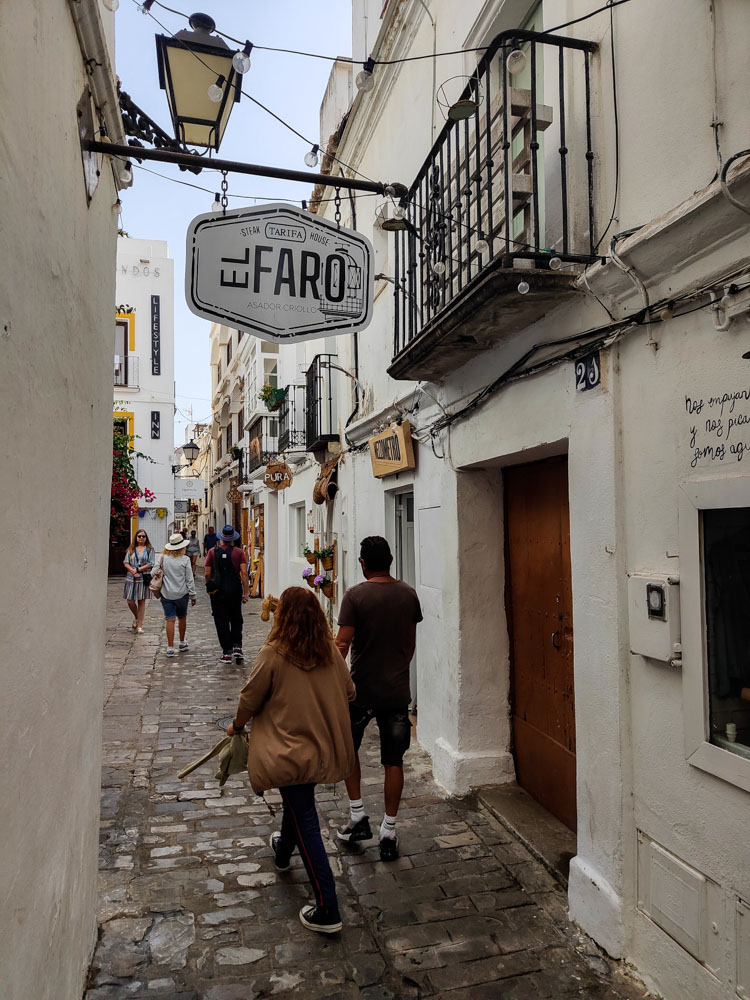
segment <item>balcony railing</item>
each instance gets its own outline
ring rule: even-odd
[[[332,379],[336,355],[322,354],[316,356],[306,374],[305,412],[306,451],[317,451],[325,449],[329,442],[339,441],[338,426],[337,403],[333,388]]]
[[[306,431],[305,413],[306,391],[306,385],[287,385],[285,398],[278,411],[279,423],[279,431],[278,444],[279,452],[298,451],[305,451]]]
[[[139,388],[139,356],[132,354],[122,356],[114,355],[114,372],[113,385],[121,387],[135,388]]]
[[[596,49],[595,42],[518,30],[500,33],[486,52],[457,102],[468,116],[458,121],[449,118],[410,189],[407,208],[407,229],[395,233],[395,293],[394,360],[390,373],[396,377],[438,377],[468,360],[470,351],[481,350],[502,333],[527,325],[551,307],[551,299],[572,288],[570,267],[554,272],[563,262],[584,263],[595,258],[594,205],[594,157],[591,126],[591,55]],[[509,314],[482,315],[477,332],[473,311],[500,293],[508,296]],[[424,357],[438,344],[452,348],[442,360],[414,367],[415,356]],[[525,267],[531,295],[517,289]],[[417,344],[426,332],[433,334],[432,345]],[[479,289],[484,289],[471,309],[466,304]]]
[[[248,429],[247,465],[246,470],[249,475],[259,468],[266,465],[279,452],[278,439],[278,418],[260,414]]]

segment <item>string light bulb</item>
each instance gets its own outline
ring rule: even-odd
[[[114,12],[118,9],[119,5],[119,0],[103,0],[103,4],[107,10]]]
[[[511,75],[518,75],[526,68],[527,62],[526,54],[519,47],[511,51],[508,56],[506,62],[507,71]]]
[[[528,282],[522,279],[517,286],[517,290],[520,294],[524,295],[528,293],[530,289]]]
[[[133,178],[132,167],[130,161],[126,161],[120,165],[118,171],[118,179],[122,187],[129,187],[133,182]]]
[[[304,162],[307,167],[312,168],[316,167],[319,162],[319,148],[318,144],[314,144],[310,150],[304,155]]]
[[[355,81],[358,90],[365,92],[371,91],[374,86],[374,79],[373,72],[375,63],[373,58],[369,57],[363,65],[363,69],[357,74]]]
[[[434,262],[432,267],[433,271],[436,275],[441,276],[445,274],[446,270],[446,266],[443,260],[439,260]]]
[[[217,79],[215,83],[210,85],[207,92],[208,98],[214,103],[218,103],[222,100],[223,94],[223,85],[225,82],[225,77],[220,75]]]
[[[243,75],[249,71],[251,63],[250,54],[253,45],[247,40],[242,50],[238,50],[234,55],[232,59],[232,65],[234,69],[238,74]]]
[[[489,244],[482,234],[480,233],[475,245],[476,251],[481,254],[484,255],[489,253]]]
[[[222,209],[220,198],[220,194],[217,192],[214,197],[214,201],[211,207],[211,211],[215,213],[221,211],[221,207]]]
[[[550,258],[549,262],[549,266],[550,270],[554,271],[558,271],[562,265],[562,261],[560,257],[555,255]]]

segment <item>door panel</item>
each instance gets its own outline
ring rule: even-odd
[[[571,829],[576,827],[575,730],[572,611],[567,458],[560,458],[504,470],[507,581],[506,598],[511,644],[511,691],[514,755],[518,783]]]

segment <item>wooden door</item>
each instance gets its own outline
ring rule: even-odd
[[[511,468],[504,471],[507,585],[506,598],[511,644],[511,694],[513,746],[518,784],[571,829],[576,829],[575,709],[574,702],[573,645],[567,457]]]

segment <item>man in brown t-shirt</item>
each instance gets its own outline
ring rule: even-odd
[[[352,587],[345,593],[339,614],[336,644],[345,658],[351,646],[351,671],[357,694],[349,707],[356,758],[354,771],[346,783],[350,804],[350,820],[336,833],[339,839],[346,842],[369,840],[373,837],[361,797],[361,773],[358,751],[366,728],[372,718],[376,719],[380,735],[381,759],[385,772],[384,783],[385,815],[379,831],[380,856],[382,860],[394,860],[398,855],[398,841],[395,827],[398,808],[403,788],[403,756],[410,743],[410,724],[408,709],[410,700],[409,667],[415,649],[417,624],[422,620],[421,604],[413,588],[389,575],[392,557],[388,542],[377,535],[362,540],[359,560],[366,582]]]

